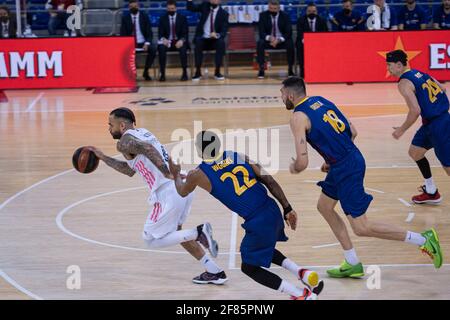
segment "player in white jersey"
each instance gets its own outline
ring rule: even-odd
[[[217,243],[212,236],[212,226],[207,222],[193,229],[182,230],[182,226],[190,212],[192,197],[182,198],[176,191],[172,176],[168,169],[168,155],[164,147],[152,133],[142,128],[135,128],[136,121],[133,112],[127,108],[119,108],[112,111],[109,116],[109,130],[113,138],[117,140],[117,150],[122,153],[127,161],[121,161],[107,156],[95,147],[90,147],[98,158],[117,171],[131,177],[138,172],[148,187],[150,195],[148,200],[151,208],[145,223],[143,233],[143,239],[150,248],[160,248],[180,244],[205,267],[206,271],[193,279],[193,283],[205,284],[209,283],[222,284],[226,282],[227,278],[224,270],[217,265],[212,258],[208,256],[199,244],[201,244],[210,251],[211,256],[216,257],[218,249]]]

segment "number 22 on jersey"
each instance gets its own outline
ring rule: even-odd
[[[243,194],[246,190],[254,185],[257,181],[256,179],[249,179],[249,173],[247,169],[243,166],[237,166],[231,171],[233,172],[227,172],[221,175],[220,178],[222,182],[229,178],[232,180],[235,191],[235,193],[239,196]],[[240,185],[240,184],[236,175],[239,172],[241,172],[243,177],[244,183],[244,185]]]

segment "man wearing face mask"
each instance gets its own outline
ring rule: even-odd
[[[269,0],[267,11],[261,13],[258,24],[259,30],[259,40],[257,44],[257,57],[259,68],[258,78],[263,79],[265,75],[264,69],[265,55],[265,49],[287,49],[288,72],[289,76],[294,75],[293,68],[295,57],[295,53],[294,44],[292,38],[292,28],[289,16],[284,12],[280,10],[280,5],[278,0]]]
[[[433,28],[436,29],[450,29],[450,0],[443,0],[442,5],[433,12]]]
[[[399,30],[425,30],[428,22],[427,16],[425,12],[421,7],[417,5],[415,0],[406,0],[406,5],[400,8],[398,18],[399,16]]]
[[[300,71],[301,77],[304,77],[304,68],[305,70],[304,61],[304,49],[303,38],[305,32],[324,32],[328,31],[328,27],[325,19],[319,16],[317,8],[314,3],[309,3],[306,9],[306,15],[299,18],[297,25],[297,49],[298,59],[300,66]]]
[[[5,6],[1,6],[0,9],[0,38],[15,38],[17,37],[16,32],[16,24],[13,18],[12,20],[10,16],[9,9]]]
[[[363,24],[364,20],[360,13],[353,9],[353,4],[352,0],[343,0],[343,9],[335,14],[332,19],[331,17],[331,22],[335,25],[338,31],[350,31],[363,30]]]
[[[183,70],[181,81],[188,81],[187,70],[188,29],[188,23],[186,17],[177,12],[176,4],[176,0],[167,0],[167,14],[160,18],[158,32],[159,43],[158,47],[160,70],[160,81],[165,81],[165,75],[167,51],[179,51],[181,63]]]
[[[120,34],[122,36],[134,36],[136,48],[143,49],[143,51],[148,53],[146,60],[143,74],[143,78],[147,81],[152,80],[148,72],[154,61],[156,54],[156,46],[152,44],[153,35],[150,21],[148,16],[146,13],[139,10],[139,4],[137,0],[129,0],[129,13],[123,15]]]
[[[187,0],[187,8],[189,11],[201,13],[200,21],[197,26],[194,40],[195,46],[195,63],[196,71],[192,81],[198,81],[202,78],[201,69],[204,50],[215,50],[215,80],[223,80],[225,79],[220,70],[223,58],[226,52],[225,41],[228,30],[228,19],[229,15],[220,5],[221,0],[209,0],[209,2],[204,2],[198,5],[194,4],[192,0]]]

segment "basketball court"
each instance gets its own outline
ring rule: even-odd
[[[179,137],[171,134],[180,127],[194,136],[194,121],[200,121],[203,129],[216,128],[224,132],[228,129],[256,129],[275,134],[270,143],[280,155],[279,170],[275,175],[300,218],[297,231],[287,230],[289,241],[278,246],[281,251],[300,265],[317,270],[326,283],[320,299],[450,299],[450,238],[450,181],[432,151],[428,154],[434,177],[443,199],[441,205],[412,205],[410,200],[423,180],[415,163],[408,157],[407,150],[419,121],[398,141],[391,138],[392,128],[403,123],[407,109],[394,84],[337,84],[308,85],[308,95],[322,95],[337,104],[352,121],[359,133],[356,143],[365,156],[367,165],[366,190],[375,197],[368,211],[369,218],[395,224],[413,231],[421,231],[433,227],[438,231],[444,256],[444,265],[436,271],[429,258],[421,254],[417,247],[404,243],[352,236],[356,250],[366,268],[366,277],[362,279],[331,279],[326,276],[326,269],[343,261],[342,249],[315,206],[321,190],[314,184],[325,177],[319,168],[323,161],[311,147],[309,169],[298,175],[290,175],[288,166],[295,153],[288,123],[290,114],[283,106],[279,92],[282,75],[272,74],[271,79],[259,81],[238,79],[221,82],[206,79],[198,84],[171,82],[162,86],[156,81],[131,94],[94,94],[88,90],[29,90],[5,91],[9,101],[0,105],[0,173],[0,298],[8,299],[286,299],[285,295],[257,284],[240,271],[239,243],[242,238],[241,220],[204,191],[196,191],[191,213],[185,227],[193,227],[205,221],[211,222],[221,250],[217,260],[230,279],[224,286],[205,286],[193,284],[191,279],[203,271],[200,264],[180,247],[151,250],[146,248],[141,238],[142,227],[149,211],[145,186],[137,175],[132,178],[120,174],[102,163],[94,173],[83,175],[72,169],[71,158],[74,150],[83,145],[94,145],[109,155],[117,155],[115,144],[108,131],[108,113],[119,106],[128,106],[135,111],[139,127],[146,127],[171,149],[179,142]],[[81,289],[67,289],[70,266],[78,266],[81,273]],[[379,290],[370,286],[371,271],[381,274]],[[275,272],[293,282],[294,277],[285,270],[274,268]]]

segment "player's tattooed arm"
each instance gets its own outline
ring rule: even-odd
[[[98,149],[94,147],[89,147],[90,150],[95,153],[96,156],[106,164],[110,167],[121,173],[122,173],[131,177],[135,174],[135,171],[131,168],[130,168],[126,162],[115,159],[111,157],[107,156],[101,151]]]
[[[292,116],[290,123],[291,130],[293,134],[295,143],[296,157],[293,161],[290,166],[290,172],[295,174],[303,171],[307,168],[309,160],[308,159],[308,155],[306,137],[306,133],[309,124],[309,120],[305,114],[301,112],[295,112]]]
[[[163,174],[167,178],[172,179],[173,177],[170,173],[168,168],[164,160],[161,155],[156,148],[152,145],[135,138],[136,137],[126,134],[118,141],[117,146],[117,150],[122,153],[127,154],[136,155],[141,154],[148,158]]]

